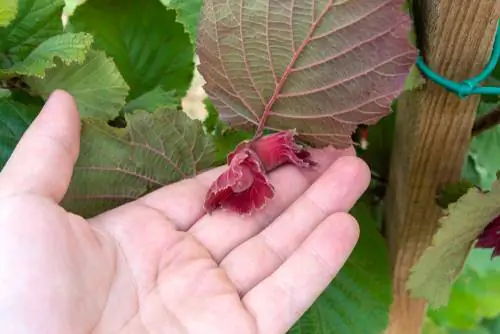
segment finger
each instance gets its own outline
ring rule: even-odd
[[[359,233],[358,226],[354,218],[344,213],[338,213],[329,217],[316,228],[311,235],[307,238],[290,258],[270,276],[246,294],[243,299],[243,303],[256,320],[259,333],[274,334],[286,332],[313,303],[326,288],[345,262],[358,239]]]
[[[211,215],[206,215],[197,222],[190,230],[194,237],[208,249],[216,262],[220,262],[233,249],[264,229],[298,198],[302,195],[311,184],[337,159],[342,155],[353,154],[353,150],[337,151],[332,149],[326,154],[313,154],[313,158],[320,164],[316,171],[300,169],[294,166],[284,166],[269,175],[270,180],[275,189],[275,197],[261,210],[256,212],[249,216],[241,216],[219,210]]]
[[[241,294],[245,293],[255,286],[266,277],[274,272],[285,260],[290,257],[315,228],[326,218],[335,212],[348,211],[367,188],[370,177],[369,169],[361,159],[354,157],[344,157],[337,160],[299,199],[272,224],[256,236],[235,249],[220,263]],[[241,263],[246,263],[242,267]]]
[[[216,224],[218,219],[229,216],[228,214],[217,211],[210,216],[204,217],[206,212],[203,207],[206,194],[210,186],[219,176],[223,172],[227,169],[227,165],[202,173],[194,178],[181,181],[158,190],[141,198],[137,203],[159,211],[171,220],[179,230],[185,231],[189,229],[196,223],[196,225],[203,223],[203,227],[208,227],[210,222]],[[317,150],[313,153],[315,158],[324,159],[326,164],[337,155],[344,154],[352,154],[353,150],[343,151],[336,151],[332,149],[326,149],[321,151]],[[303,171],[303,175],[313,179],[318,172],[307,171]]]
[[[0,174],[0,196],[27,192],[50,198],[58,202],[63,198],[71,178],[74,165],[78,156],[79,150],[80,123],[76,105],[72,97],[64,91],[55,91],[48,100],[38,116],[30,126],[21,139],[8,162]]]

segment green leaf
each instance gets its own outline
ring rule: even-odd
[[[0,88],[0,99],[2,99],[10,97],[12,94],[12,92],[8,89]]]
[[[488,171],[487,169],[477,163],[475,154],[469,151],[469,153],[462,169],[462,178],[466,179],[484,191],[490,190],[492,185],[496,179],[496,173]]]
[[[72,34],[74,33],[68,33],[52,37],[42,43],[34,50],[21,62],[15,64],[12,68],[5,70],[0,70],[0,75],[15,76],[13,75],[34,76],[43,78],[47,69],[52,68],[56,66],[55,59],[56,57],[63,63],[67,65],[74,63],[82,63],[85,59],[87,53],[92,43],[92,36],[85,33]]]
[[[233,129],[222,123],[218,123],[215,130],[212,134],[213,139],[217,149],[216,152],[216,165],[221,165],[225,164],[227,159],[227,155],[233,151],[239,143],[245,140],[250,140],[253,136],[253,134],[247,131]]]
[[[496,81],[498,84],[500,81],[500,62],[495,68],[489,80]]]
[[[112,60],[100,51],[89,51],[84,63],[80,64],[64,65],[60,61],[56,61],[57,67],[47,71],[46,75],[43,79],[39,78],[31,77],[26,80],[33,92],[47,98],[55,89],[63,89],[73,95],[76,100],[80,114],[85,117],[93,117],[107,120],[115,117],[126,103],[125,100],[128,93],[128,87]]]
[[[455,203],[449,205],[447,215],[440,219],[440,228],[435,235],[431,246],[425,250],[422,256],[412,270],[407,286],[411,291],[412,296],[427,299],[432,307],[439,307],[445,305],[449,297],[452,285],[462,268],[473,243],[486,226],[500,213],[500,181],[496,181],[489,193],[483,193],[475,188],[471,189]]]
[[[219,122],[219,117],[218,112],[215,108],[208,97],[203,100],[207,113],[206,114],[206,118],[204,119],[203,124],[205,128],[208,133],[213,133],[211,132],[215,131],[216,127]]]
[[[180,100],[176,97],[175,92],[165,92],[161,87],[156,87],[156,88],[127,103],[124,109],[125,112],[131,112],[137,110],[145,110],[149,112],[154,112],[159,109],[176,109],[180,104]]]
[[[86,0],[65,0],[65,6],[63,11],[65,15],[70,16],[71,16],[79,5],[85,1]]]
[[[30,52],[34,50],[38,45],[47,39],[62,32],[62,24],[61,15],[64,4],[64,0],[19,0],[19,5],[17,17],[10,25],[5,28],[0,28],[0,54],[4,54],[11,62],[18,62],[26,58]]]
[[[351,212],[359,222],[361,229],[360,239],[351,256],[345,265],[327,289],[291,330],[288,334],[341,334],[350,333],[377,334],[382,333],[388,322],[388,316],[392,292],[388,252],[385,242],[376,229],[377,224],[371,208],[365,203],[361,201],[355,205]]]
[[[206,130],[212,137],[216,147],[216,154],[215,165],[222,165],[226,163],[227,155],[235,149],[238,144],[245,140],[250,140],[253,136],[253,134],[247,131],[232,129],[224,123],[219,120],[218,113],[217,111],[208,98],[205,98],[204,102],[207,112],[207,117],[203,123]]]
[[[405,83],[404,90],[407,91],[418,90],[422,88],[425,84],[426,83],[426,79],[422,76],[417,66],[413,65],[407,78]]]
[[[449,330],[448,334],[498,334],[496,333],[490,333],[486,328],[480,327],[476,327],[478,328],[468,329],[467,330],[453,329]]]
[[[453,286],[449,302],[446,307],[436,310],[429,310],[429,318],[436,323],[446,328],[464,330],[471,330],[485,323],[485,320],[500,316],[500,285],[497,284],[500,279],[500,261],[491,260],[491,251],[482,249],[474,249],[471,253],[467,260],[463,271]]]
[[[0,103],[0,170],[1,170],[9,158],[22,135],[39,112],[39,108],[32,105],[25,105],[7,98],[1,98]]]
[[[497,334],[497,332],[490,332],[485,328],[480,326],[470,329],[461,329],[449,328],[445,326],[440,326],[434,323],[430,320],[426,318],[425,326],[424,324],[423,334]]]
[[[448,325],[460,329],[469,329],[478,326],[483,319],[498,316],[500,312],[500,287],[498,283],[500,279],[500,272],[493,272],[483,277],[479,276],[476,272],[470,270],[466,270],[461,280],[459,280],[453,290],[450,298],[450,302],[447,308],[442,310],[433,310],[437,313],[442,312],[446,315]]]
[[[447,330],[433,322],[431,319],[427,318],[426,318],[424,323],[424,327],[422,331],[422,334],[449,334]]]
[[[29,92],[27,90],[19,89],[12,89],[11,92],[12,100],[13,100],[26,105],[32,105],[36,106],[40,109],[44,106],[45,102],[43,98],[37,95],[33,95]]]
[[[478,171],[476,167],[476,165],[475,158],[469,154],[466,158],[464,164],[462,168],[461,175],[462,178],[470,182],[476,186],[484,190],[488,190],[484,188],[483,188],[481,184],[481,176]]]
[[[475,272],[481,277],[487,276],[491,272],[500,272],[500,259],[496,259],[491,257],[491,249],[475,248],[471,253],[468,258],[466,264],[466,268]]]
[[[484,328],[485,328],[489,330],[488,334],[496,334],[500,333],[500,317],[495,317],[497,318],[489,319],[484,319],[483,324]]]
[[[475,167],[481,174],[480,183],[480,187],[488,189],[496,178],[497,171],[500,170],[500,126],[498,125],[481,133],[477,136],[473,137],[470,147],[470,151],[469,155],[472,156],[475,162]],[[492,110],[498,103],[488,103],[481,100],[477,112],[477,117],[483,116]]]
[[[69,190],[63,202],[64,208],[87,217],[95,215],[137,198],[160,187],[194,175],[199,171],[211,167],[214,156],[214,147],[210,138],[204,134],[201,122],[189,118],[184,112],[175,110],[158,110],[153,114],[143,111],[125,115],[127,127],[123,129],[113,128],[103,121],[87,119],[83,124],[80,155]]]
[[[9,25],[15,18],[17,14],[18,8],[18,0],[0,0],[0,27],[5,27]]]
[[[96,47],[103,50],[113,58],[125,80],[131,88],[130,99],[134,99],[158,86],[165,91],[176,91],[179,97],[184,96],[190,84],[194,72],[193,49],[189,37],[184,31],[183,26],[175,21],[176,17],[174,10],[168,10],[157,0],[89,0],[77,8],[70,20],[73,30],[90,32],[94,37]]]
[[[177,14],[175,19],[184,26],[185,30],[189,35],[192,43],[196,44],[197,29],[198,23],[200,17],[203,0],[160,0],[167,8],[175,9]]]
[[[270,130],[295,129],[303,141],[319,146],[333,145],[341,149],[352,144],[351,136],[359,124],[371,125],[390,112],[390,104],[404,89],[404,84],[416,57],[416,49],[409,40],[408,35],[412,25],[410,17],[403,9],[404,0],[380,0],[366,1],[361,5],[359,1],[273,1],[205,0],[199,25],[197,51],[200,61],[199,71],[207,83],[204,87],[220,114],[221,119],[238,128],[254,127],[258,124]]]
[[[441,208],[445,209],[452,203],[456,202],[461,197],[467,193],[470,188],[475,187],[470,181],[466,180],[459,180],[461,181],[444,186],[442,190],[438,194],[436,201]]]

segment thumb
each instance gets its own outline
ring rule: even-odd
[[[22,137],[9,160],[0,174],[0,197],[20,193],[30,193],[49,198],[57,202],[61,201],[69,185],[75,163],[79,153],[80,126],[79,115],[73,97],[64,91],[55,91],[49,98],[42,110]]]

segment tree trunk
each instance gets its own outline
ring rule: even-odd
[[[386,215],[386,223],[393,268],[393,302],[390,315],[389,334],[405,334],[420,333],[425,313],[425,301],[410,298],[406,287],[409,271],[429,245],[442,212],[435,203],[435,196],[442,186],[459,180],[470,142],[470,136],[479,99],[477,95],[462,100],[429,81],[422,90],[404,94],[400,99],[397,112],[395,139],[392,155]],[[429,67],[449,79],[460,81],[480,73],[490,56],[500,11],[500,0],[414,0],[417,9],[416,16],[425,28],[420,32],[421,49]]]

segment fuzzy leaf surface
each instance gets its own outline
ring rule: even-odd
[[[203,4],[203,0],[160,0],[167,8],[175,9],[177,13],[176,20],[180,23],[184,25],[185,30],[189,35],[193,44],[196,44],[197,27],[201,12],[201,9]]]
[[[471,189],[456,202],[449,205],[447,215],[440,219],[440,228],[435,235],[431,246],[425,250],[422,256],[412,270],[407,286],[411,291],[412,296],[418,298],[426,298],[431,306],[438,307],[446,305],[449,297],[452,285],[461,271],[474,242],[488,224],[500,214],[500,181],[496,181],[489,192],[484,193],[475,188]]]
[[[28,55],[28,57],[21,62],[17,63],[11,68],[7,70],[0,71],[0,75],[12,75],[35,76],[40,78],[44,77],[46,70],[56,66],[55,59],[56,57],[63,63],[67,65],[74,63],[82,63],[85,59],[87,53],[92,43],[92,36],[85,33],[68,33],[52,37],[42,43]]]
[[[264,119],[266,127],[273,130],[294,128],[305,141],[321,146],[332,144],[338,147],[345,147],[351,144],[351,135],[359,124],[372,124],[390,111],[390,103],[404,88],[405,82],[416,56],[416,51],[408,39],[411,26],[410,19],[403,9],[404,0],[312,0],[283,2],[279,0],[240,1],[236,0],[205,0],[199,27],[197,51],[200,58],[199,70],[207,82],[205,89],[224,120],[235,127],[254,126]]]
[[[27,105],[12,100],[8,98],[0,98],[0,115],[1,113],[0,122],[0,170],[1,170],[9,158],[22,135],[37,115],[39,110],[35,106]]]
[[[127,127],[123,129],[109,127],[104,121],[90,119],[84,120],[82,132],[80,157],[76,164],[74,175],[68,192],[63,202],[64,207],[86,217],[95,215],[135,199],[157,188],[197,174],[197,172],[211,167],[214,157],[214,146],[210,138],[204,134],[201,122],[189,118],[184,112],[175,110],[159,110],[154,113],[139,111],[125,115]]]
[[[62,25],[61,16],[64,4],[64,0],[19,0],[18,5],[18,12],[16,18],[6,28],[0,28],[0,53],[2,53],[12,61],[17,62],[25,59],[32,50],[45,40],[62,32]]]
[[[169,10],[158,0],[88,0],[78,7],[70,19],[72,29],[91,33],[94,37],[96,47],[105,51],[108,56],[112,57],[125,80],[131,88],[129,99],[134,99],[158,86],[167,91],[176,91],[180,97],[184,96],[190,84],[194,72],[193,49],[189,36],[184,31],[184,27],[176,21],[176,14],[174,10]]]
[[[160,87],[157,87],[152,90],[127,103],[127,104],[124,108],[124,112],[131,112],[137,110],[145,110],[149,112],[154,112],[159,109],[176,109],[180,104],[180,102],[176,96],[175,92],[171,91],[167,92]]]
[[[44,78],[29,77],[26,81],[34,92],[46,98],[56,89],[63,89],[70,93],[76,100],[80,114],[85,117],[93,117],[108,120],[114,118],[123,107],[127,96],[129,89],[113,61],[109,58],[101,51],[89,51],[85,61],[81,64],[76,64],[66,65],[56,59],[56,67],[47,71]]]

